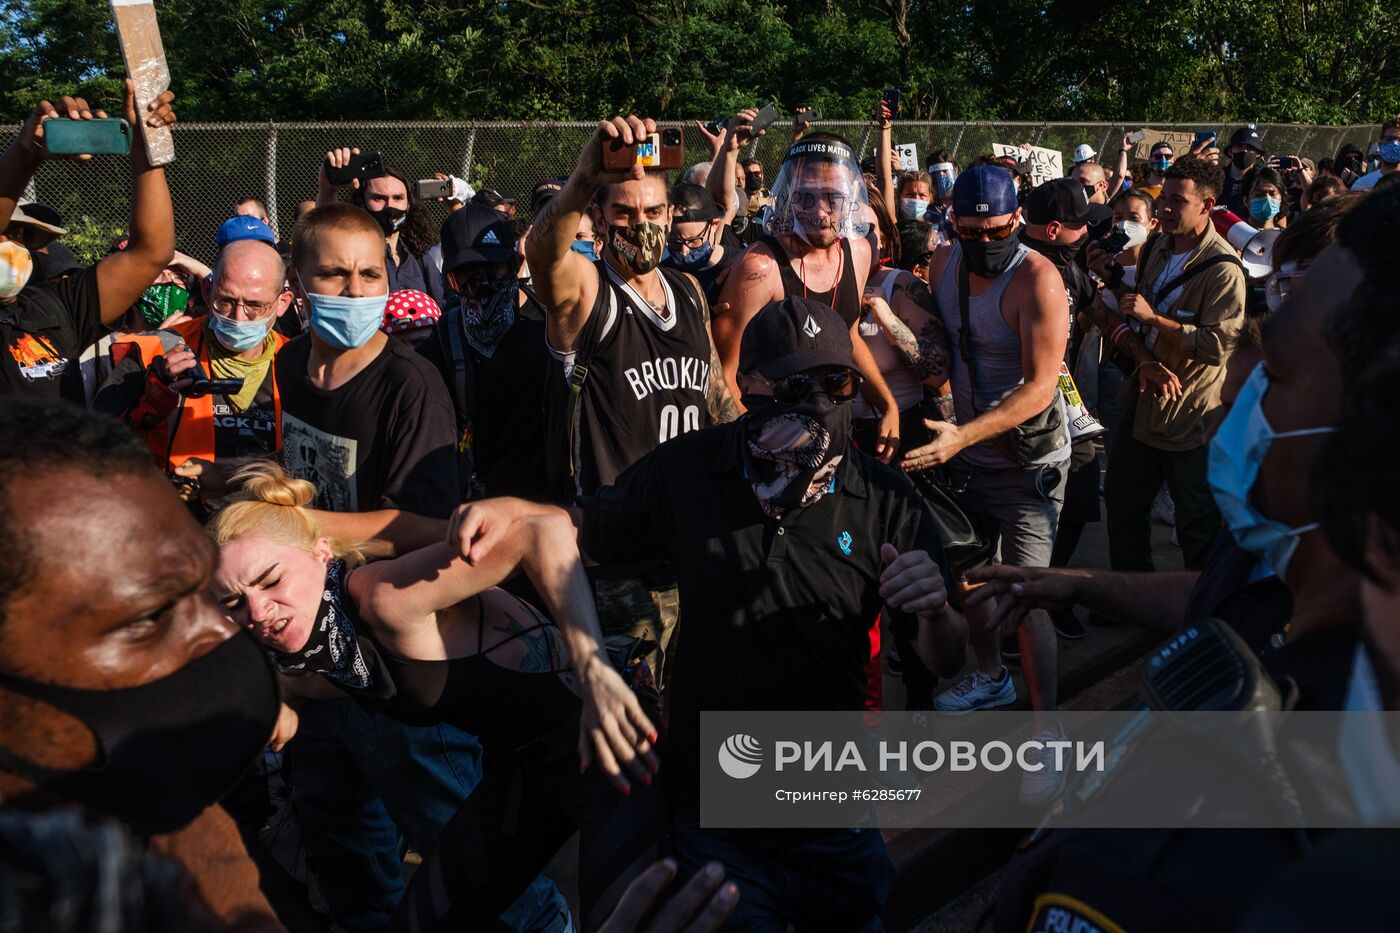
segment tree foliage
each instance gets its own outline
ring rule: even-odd
[[[828,118],[864,118],[887,85],[904,89],[904,118],[981,120],[1375,122],[1400,109],[1400,6],[1386,0],[1267,0],[1251,5],[1207,0],[1141,0],[1133,4],[1088,4],[1070,0],[504,0],[156,0],[183,119],[209,121],[328,119],[590,120],[626,109],[668,118],[717,115],[775,97],[786,107],[817,105]],[[121,66],[106,4],[92,0],[0,0],[0,103],[9,119],[19,119],[38,98],[76,90],[109,104],[116,99]]]

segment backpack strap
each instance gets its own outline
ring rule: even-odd
[[[1243,269],[1243,265],[1237,257],[1227,254],[1215,254],[1204,259],[1196,265],[1184,271],[1163,285],[1154,297],[1159,301],[1200,274],[1217,265],[1230,264]],[[1194,311],[1192,316],[1198,316]]]
[[[592,359],[601,340],[601,333],[608,303],[611,299],[611,292],[602,258],[594,263],[599,279],[599,297],[588,319],[580,333],[574,353],[573,365],[566,378],[568,395],[566,405],[566,433],[568,472],[577,489],[579,475],[581,468],[578,446],[580,431],[582,395],[589,376]]]

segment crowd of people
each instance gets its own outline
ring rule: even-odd
[[[1111,163],[1083,144],[1067,177],[1036,183],[1028,160],[936,150],[923,171],[901,171],[887,105],[876,107],[873,155],[799,119],[777,172],[740,155],[759,135],[753,109],[701,127],[712,158],[669,171],[609,157],[659,137],[655,120],[629,115],[600,122],[569,173],[513,197],[440,174],[448,219],[436,229],[413,181],[389,165],[366,173],[356,147],[331,149],[291,230],[278,235],[262,202],[233,191],[212,268],[174,249],[180,208],[133,133],[129,232],[95,265],[77,261],[57,210],[22,198],[46,160],[45,125],[106,116],[77,97],[38,103],[0,164],[0,860],[26,884],[0,884],[6,929],[878,931],[895,876],[879,830],[735,830],[701,824],[700,713],[713,710],[933,711],[963,714],[1028,702],[1042,742],[1065,736],[1056,714],[1059,645],[1123,624],[1168,636],[1213,617],[1236,630],[1298,710],[1400,710],[1400,504],[1391,488],[1400,320],[1389,261],[1400,241],[1400,115],[1385,121],[1370,156],[1353,145],[1320,162],[1270,151],[1253,126],[1130,165],[1131,136]],[[987,921],[995,930],[1264,929],[1309,877],[1366,906],[1364,880],[1400,855],[1387,836],[1183,830],[1043,833],[1014,859]],[[1346,805],[1368,826],[1400,823],[1400,734],[1342,735]],[[274,779],[284,785],[315,889],[265,844]],[[1065,773],[1045,766],[1022,777],[1021,804],[1043,807],[1065,792]],[[543,871],[575,835],[579,878],[574,907]],[[1087,525],[1105,520],[1109,567],[1069,567]],[[176,119],[169,91],[139,112],[128,82],[124,118],[158,127]],[[1184,571],[1155,569],[1153,516],[1169,523]],[[902,703],[881,692],[882,662],[903,679]]]

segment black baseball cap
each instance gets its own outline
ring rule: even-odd
[[[1026,223],[1040,225],[1055,221],[1062,223],[1098,223],[1112,216],[1112,209],[1106,205],[1091,203],[1084,185],[1074,178],[1060,178],[1046,181],[1031,191],[1024,202]]]
[[[441,241],[444,272],[453,271],[467,264],[509,262],[513,255],[516,242],[516,235],[512,225],[493,209],[469,202],[464,208],[449,215],[441,229]]]
[[[672,219],[674,223],[707,222],[722,216],[710,192],[704,187],[692,183],[680,182],[673,187],[670,197],[675,213]]]
[[[536,212],[550,199],[559,194],[566,179],[552,178],[542,180],[536,183],[530,196],[529,203],[532,212]]]
[[[756,372],[765,378],[775,380],[810,369],[833,366],[855,370],[848,326],[832,307],[804,297],[793,296],[767,304],[750,320],[741,337],[738,371],[742,373]]]
[[[51,280],[65,274],[84,270],[86,268],[66,245],[57,242],[49,245],[44,252],[34,254],[41,267],[41,275],[44,280]]]
[[[494,208],[505,202],[505,198],[495,189],[486,188],[481,188],[475,194],[470,201],[490,208]]]
[[[1256,128],[1252,125],[1247,125],[1236,130],[1231,137],[1229,146],[1247,146],[1262,154],[1264,151],[1262,139]]]

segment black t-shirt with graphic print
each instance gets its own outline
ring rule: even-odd
[[[291,474],[317,486],[316,508],[349,513],[395,508],[430,517],[446,518],[463,499],[464,488],[459,476],[454,412],[444,384],[432,366],[404,343],[391,339],[373,361],[341,387],[328,391],[313,386],[306,373],[312,338],[307,334],[286,344],[273,360],[282,404],[283,462]]]
[[[78,360],[84,349],[107,333],[102,321],[96,269],[95,265],[53,285],[29,285],[12,301],[0,306],[0,390],[0,398],[65,399],[80,404],[86,404]]]

